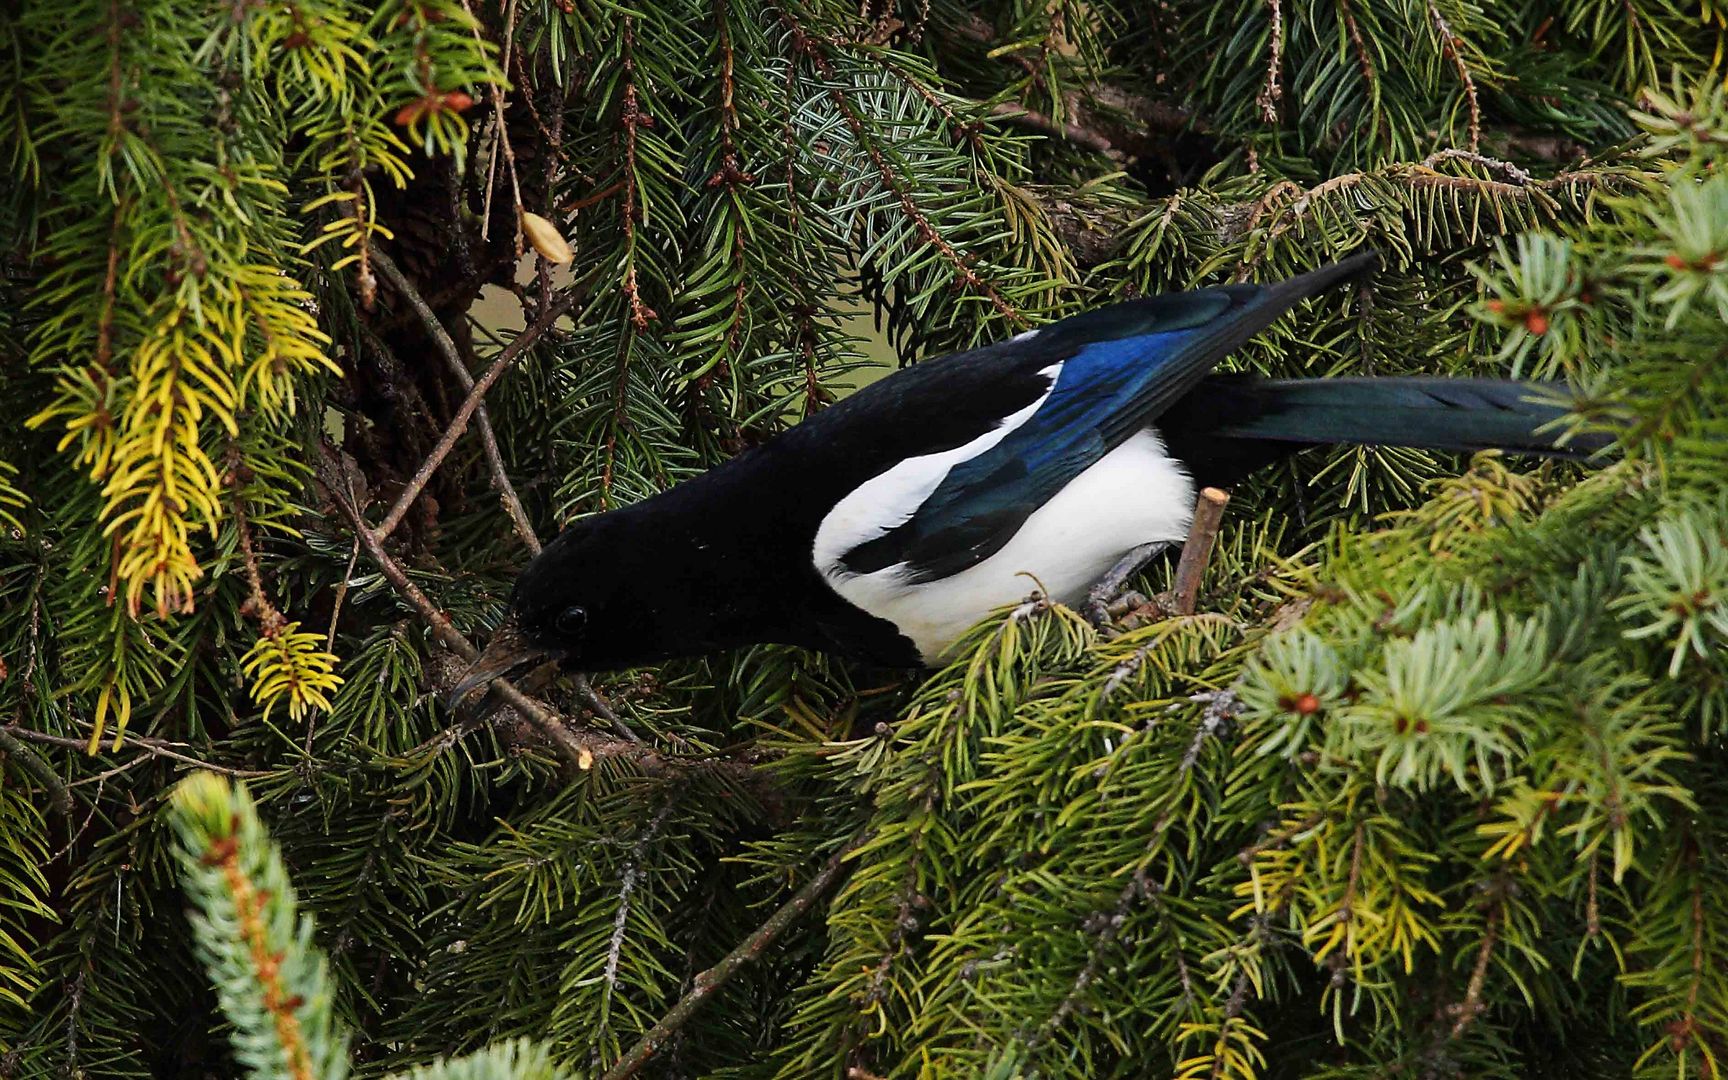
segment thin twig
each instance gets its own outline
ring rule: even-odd
[[[621,192],[625,186],[625,182],[621,180],[585,196],[573,199],[558,207],[560,214],[572,214],[593,205]]]
[[[1462,160],[1502,173],[1519,185],[1528,185],[1534,182],[1534,177],[1527,171],[1512,163],[1491,157],[1474,150],[1453,147],[1439,150],[1431,154],[1420,162],[1420,166],[1431,169],[1442,162],[1452,160]]]
[[[866,839],[860,834],[828,859],[827,864],[748,937],[716,964],[696,976],[691,987],[669,1011],[628,1051],[602,1075],[601,1080],[622,1080],[635,1076],[702,1007],[710,996],[746,965],[754,962],[842,876],[845,858]]]
[[[481,234],[482,240],[488,240],[497,157],[501,148],[508,167],[515,212],[512,217],[515,224],[514,248],[519,258],[523,250],[521,215],[523,208],[516,160],[509,137],[505,115],[508,107],[507,95],[500,81],[494,80],[490,83],[492,102],[494,107],[493,128],[495,143],[488,164],[488,174],[483,203]],[[513,54],[517,9],[516,0],[508,0],[503,55],[507,58]],[[474,33],[478,43],[480,38],[479,24],[476,20]]]
[[[1482,1002],[1489,966],[1499,935],[1502,916],[1502,904],[1497,896],[1489,909],[1484,935],[1478,950],[1464,1001],[1450,1007],[1455,1018],[1449,1037],[1456,1040],[1486,1007]]]
[[[441,321],[399,268],[381,249],[373,254],[375,266],[418,316],[451,371],[465,391],[472,393],[475,383],[454,341]],[[517,534],[533,554],[539,554],[541,547],[523,506],[509,479],[487,409],[482,401],[474,407],[474,415],[493,484]]]
[[[358,539],[352,543],[350,556],[342,579],[338,584],[332,606],[331,616],[327,630],[326,652],[333,652],[338,623],[342,608],[346,598],[357,562],[360,546]]]
[[[608,998],[615,992],[619,967],[628,930],[633,894],[642,876],[642,864],[647,848],[659,832],[673,807],[669,801],[660,810],[638,837],[626,862],[621,876],[618,906],[610,939],[603,977],[606,985]]]
[[[627,17],[623,22],[622,50],[623,88],[619,123],[623,133],[623,202],[621,208],[621,220],[625,241],[625,270],[620,286],[628,302],[631,323],[638,334],[645,334],[658,313],[642,300],[636,267],[637,227],[643,220],[644,212],[639,200],[638,144],[641,130],[653,126],[655,119],[642,108],[635,79],[634,42],[634,21]],[[622,365],[625,354],[621,353],[620,387],[622,387]]]
[[[1229,496],[1225,491],[1208,487],[1202,489],[1176,571],[1173,593],[1173,603],[1176,614],[1189,615],[1194,613],[1202,580]]]
[[[489,367],[473,385],[444,434],[404,489],[376,531],[376,540],[388,537],[400,523],[466,428],[469,420],[482,403],[485,395],[517,357],[538,341],[577,300],[576,290],[567,290],[540,312],[539,317],[497,355]]]
[[[1016,101],[996,103],[989,112],[995,117],[1057,137],[1084,148],[1119,158],[1123,156],[1104,133],[1082,125],[1074,121],[1060,122],[1045,114]]]
[[[215,764],[178,752],[162,740],[122,734],[122,744],[153,756],[168,758],[203,769],[238,778],[253,778],[274,775],[271,771],[243,770]],[[0,727],[0,734],[12,736],[23,740],[83,750],[89,746],[89,739],[53,735],[27,728],[17,724],[10,724]]]
[[[1269,0],[1270,16],[1270,48],[1265,82],[1257,98],[1257,103],[1264,121],[1270,124],[1278,120],[1277,102],[1284,96],[1281,81],[1282,57],[1284,42],[1284,29],[1283,14],[1280,0]]]
[[[51,766],[32,750],[22,744],[16,736],[8,730],[0,728],[0,750],[17,761],[20,766],[40,783],[48,792],[55,811],[68,821],[73,813],[74,804],[68,788]]]
[[[1469,150],[1479,152],[1481,139],[1481,112],[1477,87],[1462,53],[1463,40],[1451,27],[1440,11],[1434,0],[1428,0],[1427,9],[1441,45],[1443,57],[1451,61],[1456,70],[1465,93],[1468,112],[1468,124]]]

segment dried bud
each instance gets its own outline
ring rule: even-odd
[[[524,210],[521,214],[521,224],[524,234],[538,254],[549,262],[557,264],[567,264],[573,260],[573,251],[563,236],[553,224],[544,217]]]
[[[395,113],[394,122],[399,126],[409,126],[428,116],[436,116],[445,112],[460,113],[472,107],[474,101],[470,95],[462,91],[443,92],[433,89],[421,98],[402,107]]]

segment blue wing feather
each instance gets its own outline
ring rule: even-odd
[[[989,449],[954,466],[906,522],[849,552],[843,561],[848,570],[862,574],[903,563],[911,580],[933,580],[961,571],[999,550],[1029,516],[1087,468],[1152,421],[1209,373],[1219,360],[1299,300],[1364,265],[1367,260],[1351,260],[1270,287],[1232,286],[1134,301],[1077,316],[1041,329],[1040,351],[1062,366],[1038,411]]]

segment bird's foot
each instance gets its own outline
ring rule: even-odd
[[[1089,590],[1084,613],[1095,628],[1101,630],[1108,626],[1111,620],[1113,604],[1130,578],[1164,545],[1155,542],[1136,547],[1127,553]]]
[[[1107,609],[1111,619],[1120,619],[1126,616],[1144,609],[1155,606],[1151,599],[1137,590],[1130,590],[1121,594],[1108,605]]]

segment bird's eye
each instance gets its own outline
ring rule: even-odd
[[[585,608],[578,606],[570,606],[559,613],[554,622],[555,629],[561,634],[573,636],[580,633],[586,625],[587,615]]]

